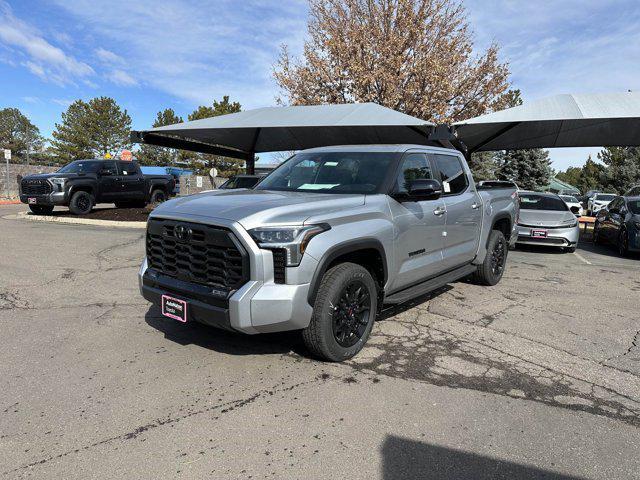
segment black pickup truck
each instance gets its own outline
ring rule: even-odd
[[[28,204],[32,212],[39,214],[50,214],[56,206],[68,206],[71,212],[77,215],[88,214],[96,203],[115,203],[116,207],[135,206],[143,206],[149,203],[161,203],[174,193],[175,179],[170,175],[143,175],[137,162],[95,159],[73,161],[54,173],[32,175],[22,178],[20,184],[20,199],[22,203]]]

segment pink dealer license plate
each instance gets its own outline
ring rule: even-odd
[[[184,323],[187,322],[187,302],[183,300],[177,299],[166,295],[162,295],[162,303],[161,307],[162,315]]]

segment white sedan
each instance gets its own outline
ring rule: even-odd
[[[559,195],[561,199],[565,202],[571,211],[577,216],[582,216],[584,213],[583,207],[577,198],[571,195]]]
[[[613,193],[597,193],[589,200],[588,205],[588,209],[591,213],[591,215],[594,215],[603,208],[607,206],[617,195]]]

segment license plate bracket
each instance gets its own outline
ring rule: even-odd
[[[188,322],[187,321],[187,302],[183,300],[179,299],[166,295],[162,295],[161,306],[161,311],[162,315],[184,323]]]
[[[531,232],[531,236],[534,238],[547,238],[548,234],[548,231],[544,229],[532,229]]]

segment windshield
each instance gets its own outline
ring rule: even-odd
[[[275,170],[255,188],[259,190],[296,191],[296,192],[311,191],[321,193],[372,193],[378,190],[385,179],[395,154],[391,152],[320,152],[316,153],[308,152],[295,155]]]
[[[562,195],[559,197],[566,202],[571,203],[579,203],[577,199],[573,196],[567,195]]]
[[[627,202],[628,207],[630,212],[637,215],[640,215],[640,200],[631,200]]]
[[[614,199],[616,195],[614,194],[598,194],[593,198],[597,201],[610,201]]]
[[[97,173],[101,168],[103,162],[99,161],[88,161],[79,160],[70,163],[61,168],[57,173]]]
[[[540,210],[563,211],[567,211],[568,208],[564,201],[557,197],[529,194],[520,194],[520,209]]]

